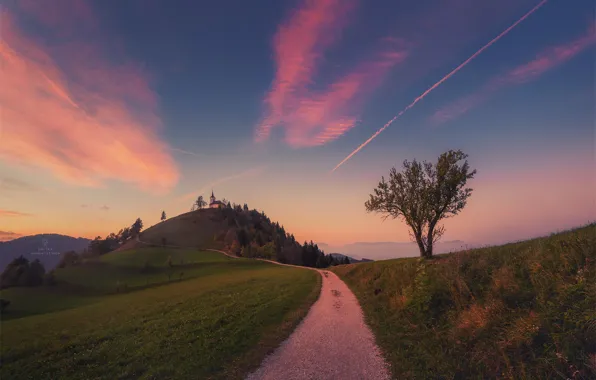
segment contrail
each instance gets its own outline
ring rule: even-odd
[[[192,152],[177,148],[171,147],[170,146],[170,150],[178,152],[189,155],[198,156],[196,157],[201,157],[201,155],[196,153]]]
[[[506,29],[487,44],[480,49],[465,61],[427,90],[419,96],[410,104],[389,121],[369,138],[339,163],[331,172],[336,170],[362,149],[381,133],[395,121],[432,91],[464,67],[471,61],[504,36],[506,35],[519,24],[543,6],[548,0],[543,0],[539,3],[527,13],[517,21]]]

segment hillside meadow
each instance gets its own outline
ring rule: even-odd
[[[58,284],[53,287],[25,288],[11,288],[2,291],[2,297],[12,302],[2,316],[2,337],[0,377],[15,379],[43,378],[102,379],[133,379],[183,378],[230,379],[241,378],[259,365],[263,358],[290,334],[319,295],[321,277],[314,271],[281,266],[248,259],[232,259],[215,252],[154,248],[112,253],[77,266],[56,270]]]
[[[582,228],[528,241],[437,256],[431,260],[412,258],[339,266],[331,269],[345,280],[358,297],[368,322],[376,335],[377,341],[391,365],[394,378],[440,378],[449,379],[468,378],[549,379],[596,379],[596,224]]]

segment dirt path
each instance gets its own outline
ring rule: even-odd
[[[286,264],[264,259],[257,259],[279,265],[290,266],[306,269],[317,270],[322,276],[322,286],[319,298],[313,305],[304,319],[290,336],[271,354],[263,361],[258,369],[247,376],[247,380],[319,380],[327,379],[350,380],[377,380],[390,379],[389,370],[374,340],[374,336],[364,320],[362,311],[356,298],[344,282],[336,275],[329,271]],[[221,250],[207,249],[234,258],[238,257]]]
[[[264,360],[259,369],[248,376],[247,380],[273,379],[277,380],[310,379],[338,379],[347,380],[356,379],[360,380],[369,379],[381,380],[390,378],[388,369],[374,341],[374,336],[364,321],[362,311],[356,298],[343,281],[331,272],[322,270],[323,282],[320,297],[311,308],[306,317],[286,341]]]

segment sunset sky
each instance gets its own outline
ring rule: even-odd
[[[364,203],[380,178],[405,159],[433,160],[446,149],[464,149],[478,174],[470,184],[475,190],[462,214],[447,221],[444,239],[486,244],[518,240],[596,221],[595,90],[595,13],[593,0],[549,0],[418,102],[336,170],[332,171],[341,161],[423,93],[539,4],[540,0],[264,0],[246,1],[148,0],[98,1],[56,0],[5,0],[0,10],[0,240],[37,233],[56,233],[93,238],[115,232],[141,217],[147,226],[157,223],[163,209],[171,217],[188,211],[197,195],[209,196],[213,188],[216,196],[262,210],[300,239],[336,245],[358,242],[409,241],[405,224],[365,212]]]

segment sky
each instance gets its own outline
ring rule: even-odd
[[[446,221],[444,239],[492,245],[546,234],[596,221],[595,90],[595,12],[592,0],[376,0],[270,0],[240,1],[142,0],[110,1],[56,0],[51,7],[43,0],[4,0],[0,10],[0,59],[2,64],[0,98],[0,240],[38,233],[56,233],[93,238],[115,232],[141,216],[147,227],[158,222],[163,209],[169,217],[188,211],[197,195],[222,197],[263,211],[300,239],[337,246],[360,242],[408,242],[408,228],[399,220],[384,220],[365,211],[364,203],[382,176],[407,159],[434,160],[448,149],[462,149],[478,175],[469,183],[475,191],[461,214]]]

